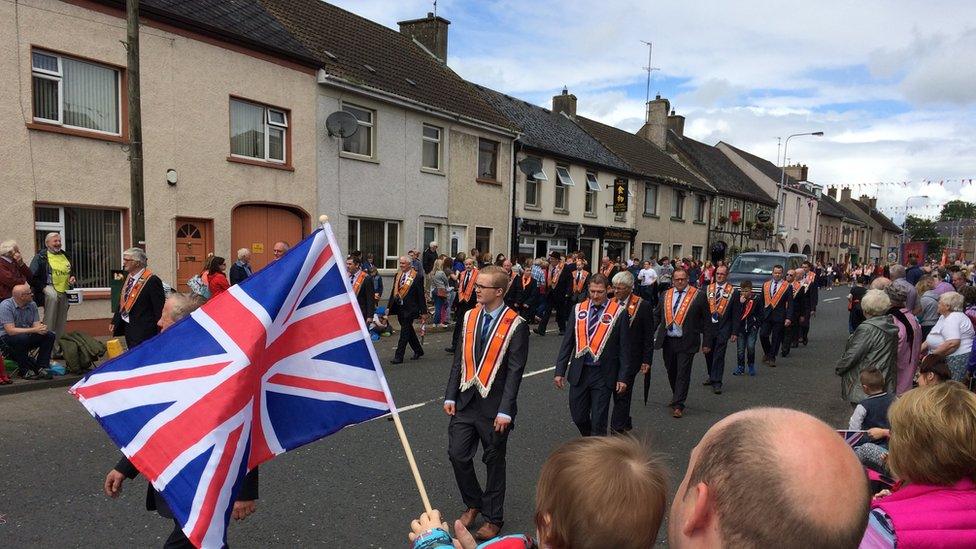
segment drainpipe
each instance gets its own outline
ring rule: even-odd
[[[517,138],[512,141],[512,162],[511,197],[510,242],[511,246],[510,255],[514,262],[518,255],[519,244],[518,243],[518,238],[516,190],[516,185],[518,173],[517,154],[522,148],[521,140]]]

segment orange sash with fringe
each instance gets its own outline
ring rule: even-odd
[[[463,391],[473,386],[477,388],[482,397],[487,397],[499,368],[502,363],[515,328],[524,320],[513,309],[505,307],[500,317],[490,331],[481,356],[476,356],[475,345],[479,334],[477,328],[484,314],[484,307],[480,303],[465,314],[463,328],[461,375],[460,390]]]

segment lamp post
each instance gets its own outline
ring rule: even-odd
[[[822,130],[815,132],[808,132],[789,135],[784,142],[781,166],[781,179],[777,191],[777,212],[776,216],[777,222],[777,231],[781,230],[782,224],[782,217],[786,208],[781,203],[784,192],[785,184],[785,160],[787,157],[788,145],[791,138],[802,136],[814,136],[821,137],[825,134]]]

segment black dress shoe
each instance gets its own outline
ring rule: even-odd
[[[722,388],[719,386],[713,386],[713,393],[717,395],[720,394],[722,394]]]
[[[445,352],[453,354],[454,352],[455,354],[455,348],[453,347],[449,347],[444,349]]]
[[[401,364],[403,363],[403,359],[401,358],[393,358],[390,362],[390,364]]]
[[[418,352],[420,353],[414,353],[410,358],[410,360],[417,360],[424,356],[424,353],[422,352]]]

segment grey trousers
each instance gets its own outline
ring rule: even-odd
[[[47,326],[49,331],[54,332],[56,336],[56,340],[54,348],[54,353],[59,356],[61,352],[60,346],[58,341],[65,331],[65,327],[68,309],[69,307],[67,294],[57,292],[51,284],[44,287],[44,303],[43,322]]]

